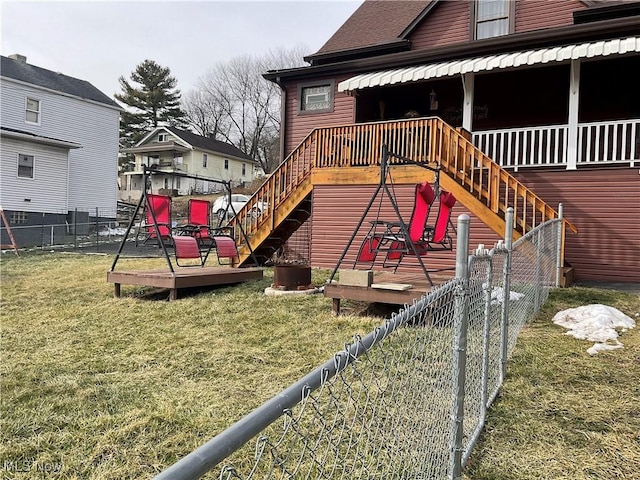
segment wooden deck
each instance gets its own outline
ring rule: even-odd
[[[107,272],[107,282],[114,283],[114,297],[121,297],[121,284],[148,286],[153,287],[170,289],[169,300],[177,299],[179,289],[186,288],[219,285],[229,285],[262,278],[264,271],[260,268],[201,267],[177,267],[173,273],[168,270],[145,270],[113,271]]]
[[[432,287],[424,276],[417,273],[393,273],[377,272],[374,276],[372,287],[345,285],[338,283],[327,284],[324,288],[324,296],[333,299],[332,312],[336,315],[340,315],[340,301],[343,299],[360,301],[372,303],[379,303],[397,305],[409,304],[431,291]],[[434,287],[442,284],[451,279],[453,271],[451,275],[441,274],[430,274]]]

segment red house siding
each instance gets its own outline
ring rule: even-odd
[[[540,29],[570,25],[573,23],[572,11],[581,10],[586,8],[585,4],[578,0],[551,1],[541,0],[521,0],[516,2],[515,25],[515,33],[520,33]]]
[[[335,79],[334,98],[334,111],[330,113],[306,114],[300,114],[298,110],[298,87],[299,83],[309,83],[308,81],[302,82],[294,82],[287,84],[286,107],[285,144],[284,158],[291,153],[297,146],[314,128],[318,128],[330,126],[352,124],[355,120],[354,114],[355,108],[355,98],[343,93],[338,93],[337,88],[337,84],[350,76],[344,76]],[[319,78],[316,83],[320,83],[326,79]]]
[[[444,1],[439,4],[411,34],[412,50],[426,49],[441,46],[471,41],[471,2],[461,1]],[[577,10],[582,10],[586,8],[585,4],[578,0],[558,0],[554,1],[542,0],[520,0],[516,2],[514,32],[518,33],[547,28],[569,25],[573,23],[572,13]]]
[[[565,257],[576,269],[577,280],[598,280],[628,282],[640,282],[640,184],[637,170],[626,167],[570,171],[532,171],[518,173],[518,178],[551,205],[557,208],[558,203],[563,202],[565,216],[577,226],[579,233],[567,232]],[[333,268],[347,243],[374,190],[374,186],[326,186],[314,187],[314,197],[311,260],[314,267]],[[471,214],[470,245],[474,249],[480,242],[491,248],[499,237],[478,219]],[[342,265],[345,268],[351,268],[370,221],[376,218],[380,204],[376,201],[367,216]],[[455,265],[455,252],[430,252],[424,259],[427,268],[449,268]],[[409,219],[412,206],[412,185],[396,185],[395,190],[401,213],[405,219]],[[395,214],[386,200],[380,208],[380,219],[395,220]],[[457,203],[452,216],[455,225],[458,214],[469,213],[462,205]],[[417,264],[413,258],[403,263],[402,270],[417,269]],[[437,212],[432,211],[432,220]]]
[[[463,1],[445,1],[436,6],[434,9],[416,29],[410,36],[412,50],[426,49],[439,46],[465,42],[469,41],[470,31],[470,11],[469,2]]]

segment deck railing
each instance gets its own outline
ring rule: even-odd
[[[437,117],[389,122],[380,122],[321,128],[313,130],[267,179],[238,214],[231,221],[237,236],[241,234],[240,226],[247,237],[251,237],[268,222],[270,230],[275,227],[275,212],[302,183],[309,178],[313,169],[344,167],[366,167],[379,165],[382,155],[382,145],[387,145],[389,151],[422,163],[439,163],[442,171],[494,213],[503,219],[508,206],[514,207],[516,229],[521,235],[549,219],[557,218],[557,212],[461,134]]]
[[[568,147],[569,129],[568,125],[554,125],[482,131],[474,132],[473,143],[502,167],[509,168],[552,166],[568,166]],[[578,151],[576,163],[580,165],[593,164],[631,163],[640,161],[640,119],[585,123],[578,124],[577,151]]]

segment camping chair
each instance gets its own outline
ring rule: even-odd
[[[210,220],[211,204],[208,200],[190,199],[188,202],[188,224],[196,230],[192,236],[194,236],[199,239],[202,238],[210,238],[210,233],[209,228],[211,224]]]
[[[387,253],[383,266],[387,266],[386,261],[390,259],[399,260],[403,253],[408,253],[408,249],[412,249],[411,244],[415,245],[423,239],[426,231],[429,227],[426,224],[431,206],[435,199],[435,193],[429,182],[423,182],[416,185],[414,193],[415,201],[410,220],[408,226],[399,221],[393,222],[380,220],[370,221],[371,227],[362,244],[356,259],[356,263],[374,263],[378,252],[383,251]],[[407,234],[410,244],[406,242]]]
[[[235,240],[231,235],[226,235],[218,234],[211,237],[210,242],[204,243],[195,237],[187,234],[177,235],[172,237],[177,265],[181,267],[204,266],[209,255],[212,249],[215,249],[219,265],[228,265],[232,264],[234,258],[238,256]],[[197,260],[197,263],[180,264],[180,260]]]
[[[451,220],[452,209],[456,202],[456,199],[452,193],[445,191],[440,191],[439,208],[434,228],[429,230],[430,235],[425,238],[429,250],[453,250],[453,243],[448,230],[449,225],[453,226]]]
[[[181,267],[204,266],[210,252],[210,248],[203,250],[201,249],[197,239],[191,236],[183,235],[181,236],[173,236],[173,242],[175,254],[176,264]],[[197,260],[197,263],[187,263],[189,264],[180,263],[181,260]]]
[[[145,237],[143,244],[150,240],[158,241],[155,226],[156,223],[159,231],[161,241],[166,241],[171,239],[171,199],[169,196],[156,194],[146,194],[146,201],[144,205],[144,222],[139,227],[136,236],[136,247],[138,244],[138,236],[143,228]],[[155,216],[155,225],[154,222],[154,214]]]
[[[439,206],[436,221],[434,226],[426,225],[422,237],[415,241],[413,236],[409,237],[415,248],[411,248],[400,238],[393,240],[392,248],[390,248],[382,267],[393,267],[395,272],[405,255],[425,255],[429,251],[437,250],[450,251],[453,247],[453,242],[448,232],[448,228],[451,223],[451,217],[452,209],[456,202],[456,199],[452,193],[442,190],[440,193]],[[394,260],[395,263],[387,264],[388,260]]]

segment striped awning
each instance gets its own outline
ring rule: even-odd
[[[578,59],[622,55],[635,52],[640,52],[640,37],[630,37],[622,39],[615,39],[516,52],[465,59],[376,72],[358,75],[339,83],[338,92],[347,92],[365,88],[413,82],[474,72],[490,71],[497,69],[508,69],[554,62],[563,62]]]

